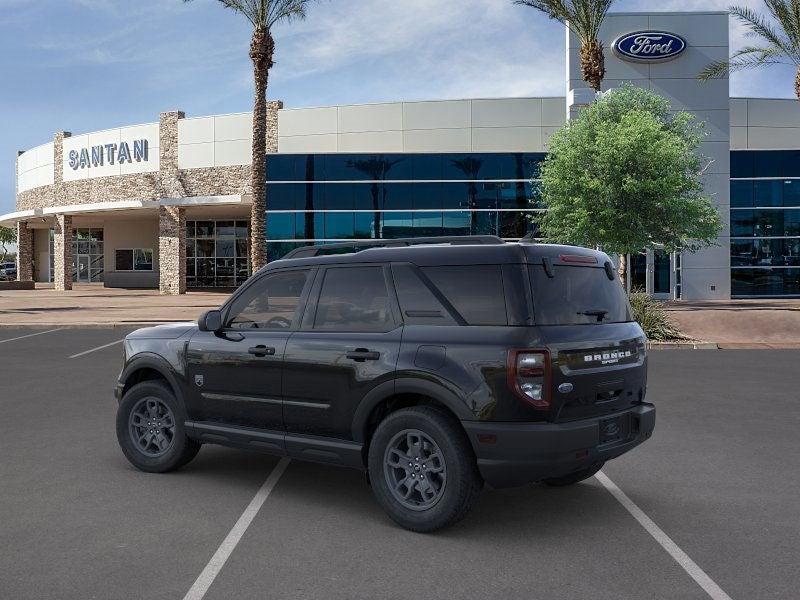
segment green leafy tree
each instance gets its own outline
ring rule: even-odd
[[[582,77],[592,89],[599,92],[605,73],[603,45],[598,38],[601,26],[614,0],[514,0],[514,4],[532,7],[544,13],[550,18],[558,21],[567,26],[570,30],[581,42],[580,55],[580,62]]]
[[[255,91],[253,118],[252,164],[252,189],[253,201],[251,209],[251,224],[252,232],[251,255],[252,270],[256,271],[266,264],[266,168],[265,161],[267,124],[266,111],[266,96],[269,72],[274,64],[275,43],[272,32],[274,26],[282,22],[305,18],[308,5],[315,0],[217,0],[226,8],[234,10],[246,18],[253,27],[249,55],[253,63]]]
[[[702,247],[714,244],[721,227],[720,216],[708,198],[704,197],[701,177],[708,163],[697,151],[704,134],[702,125],[695,123],[693,116],[684,112],[670,113],[670,102],[654,93],[628,84],[602,95],[594,104],[582,111],[578,118],[564,125],[549,141],[549,151],[541,170],[542,201],[547,210],[532,217],[540,225],[541,235],[549,242],[595,247],[620,256],[619,274],[624,286],[627,272],[626,255],[659,246],[668,251],[696,251]]]
[[[800,100],[800,0],[764,0],[770,17],[766,17],[747,7],[734,6],[729,9],[731,14],[744,24],[747,30],[747,36],[758,40],[758,44],[746,46],[738,50],[726,61],[716,61],[707,66],[699,75],[700,80],[723,77],[730,72],[776,64],[791,64],[796,68],[795,93]]]
[[[16,232],[14,229],[0,226],[0,250],[2,250],[2,257],[0,258],[0,262],[6,262],[9,254],[8,247],[10,245],[16,243]]]

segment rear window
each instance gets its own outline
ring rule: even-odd
[[[530,266],[534,307],[535,321],[537,325],[563,325],[631,322],[630,310],[626,294],[617,279],[609,280],[604,268],[577,266],[553,266],[554,277],[548,277],[542,265]]]

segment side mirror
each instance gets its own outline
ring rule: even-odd
[[[209,310],[200,316],[198,320],[198,326],[200,331],[212,332],[216,332],[222,329],[222,315],[220,310]]]

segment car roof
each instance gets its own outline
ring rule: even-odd
[[[405,262],[423,266],[510,264],[532,263],[540,265],[545,257],[555,264],[577,264],[602,267],[609,258],[605,253],[596,250],[574,246],[517,242],[490,244],[428,244],[394,247],[371,247],[353,252],[337,254],[325,254],[303,258],[288,258],[271,262],[265,269],[274,269],[305,265],[310,266],[316,265],[382,263],[390,262],[399,263]]]

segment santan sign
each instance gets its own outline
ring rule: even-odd
[[[102,166],[106,163],[110,165],[137,162],[147,162],[149,158],[148,145],[148,139],[137,139],[130,143],[123,141],[118,144],[112,143],[73,150],[68,153],[68,164],[74,170]]]
[[[613,44],[613,50],[619,57],[629,61],[642,62],[654,62],[671,60],[683,53],[687,45],[685,40],[676,34],[654,31],[644,31],[626,34],[616,39]]]

